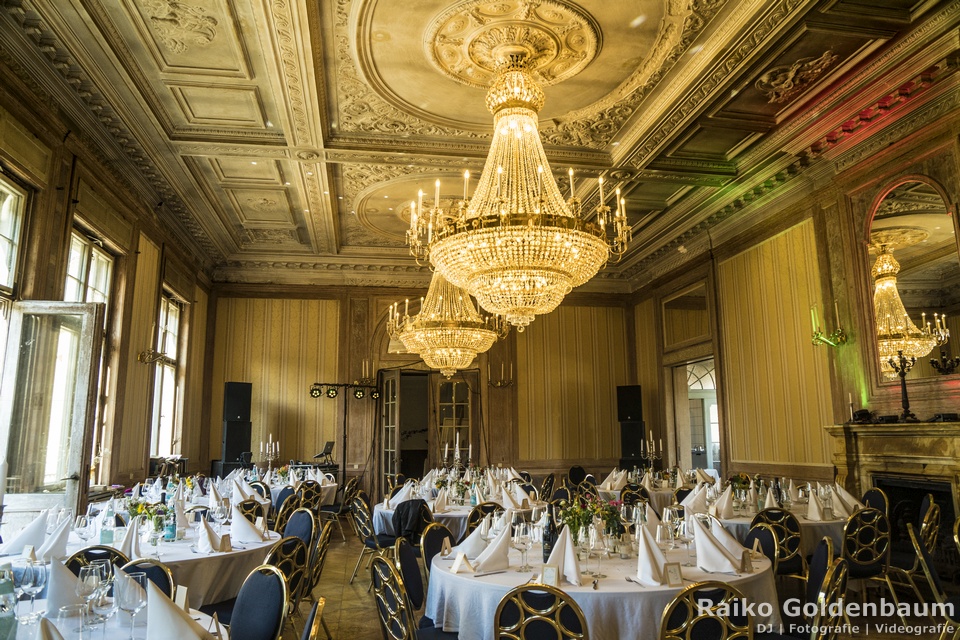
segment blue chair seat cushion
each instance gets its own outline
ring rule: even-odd
[[[219,622],[229,626],[236,600],[235,598],[220,602],[204,605],[199,608],[201,612],[211,617],[216,613]]]
[[[456,640],[460,636],[456,633],[450,632],[444,632],[442,629],[433,627],[416,630],[416,638],[419,640]]]
[[[376,542],[370,537],[366,538],[364,541],[365,546],[371,549],[376,549],[378,544],[380,548],[392,547],[396,541],[396,536],[385,534],[375,534]]]
[[[324,505],[320,507],[320,511],[325,512],[339,514],[342,509],[343,504],[339,503],[334,503],[336,504]]]
[[[795,574],[799,574],[803,572],[803,558],[799,555],[795,555],[794,557],[788,560],[779,562],[777,566],[777,575]]]
[[[890,565],[899,568],[906,570],[913,568],[916,561],[916,554],[911,551],[892,551],[890,555]]]

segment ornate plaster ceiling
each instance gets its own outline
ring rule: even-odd
[[[546,89],[540,132],[562,189],[570,165],[584,178],[603,175],[623,188],[636,238],[628,256],[587,286],[599,290],[627,292],[697,253],[706,230],[755,213],[755,202],[786,189],[818,161],[842,162],[870,149],[865,123],[876,133],[913,111],[919,121],[950,97],[938,88],[953,74],[960,6],[953,1],[888,0],[880,7],[854,0],[461,0],[0,0],[0,60],[74,120],[121,177],[157,206],[158,214],[217,281],[426,285],[429,275],[415,264],[402,243],[411,198],[441,178],[445,195],[459,196],[462,169],[481,170],[493,124],[482,103],[494,58],[521,32]],[[578,196],[589,203],[597,198],[591,181],[577,179]]]

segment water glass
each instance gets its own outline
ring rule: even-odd
[[[93,537],[95,528],[94,520],[92,517],[84,516],[77,516],[74,523],[74,532],[85,544],[89,539]]]
[[[661,550],[672,548],[673,542],[673,528],[671,524],[665,522],[661,522],[656,531],[656,541]]]
[[[60,607],[58,611],[56,627],[61,630],[65,630],[72,624],[71,621],[74,620],[80,624],[71,630],[76,633],[82,634],[83,629],[87,628],[87,604],[73,604]]]
[[[145,573],[141,572],[118,575],[116,585],[119,608],[130,615],[130,639],[134,639],[134,627],[136,614],[145,607],[147,602],[146,597],[147,578]]]
[[[23,592],[30,596],[31,606],[31,611],[28,620],[36,620],[43,612],[35,612],[35,597],[42,591],[46,584],[47,574],[47,570],[45,565],[38,561],[28,561],[25,566],[22,577],[22,588]]]

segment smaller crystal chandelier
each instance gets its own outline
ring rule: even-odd
[[[926,319],[926,313],[922,314],[921,326],[917,327],[910,318],[903,304],[898,291],[896,277],[901,267],[886,245],[880,245],[878,257],[871,271],[875,284],[874,304],[877,329],[877,338],[882,376],[888,379],[896,379],[895,363],[901,354],[908,360],[921,358],[930,353],[935,346],[944,344],[949,337],[949,331],[946,327],[945,316],[934,313],[934,327]]]
[[[445,377],[450,378],[456,371],[468,368],[478,354],[488,351],[498,337],[505,337],[508,327],[499,316],[482,317],[466,293],[448,282],[439,272],[435,272],[426,297],[421,299],[420,312],[414,316],[409,315],[409,301],[405,302],[403,315],[399,311],[397,302],[390,309],[388,323],[388,335],[400,340],[408,352],[417,353],[429,367],[439,369]]]

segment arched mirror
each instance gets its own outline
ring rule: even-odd
[[[953,213],[936,188],[923,181],[907,181],[892,187],[880,201],[874,213],[870,229],[870,265],[873,287],[877,350],[883,378],[889,381],[898,377],[889,360],[899,361],[897,352],[902,351],[907,359],[917,358],[907,379],[931,377],[953,372],[946,361],[960,355],[960,265]],[[935,358],[941,366],[930,364]]]

